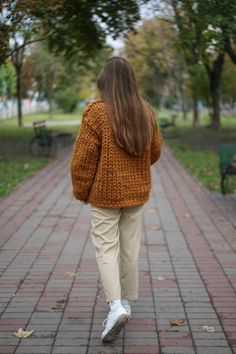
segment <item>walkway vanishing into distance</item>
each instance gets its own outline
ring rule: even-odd
[[[69,169],[71,148],[66,150],[52,163],[19,186],[11,195],[0,202],[0,269],[1,273],[0,284],[0,353],[43,354],[91,354],[116,353],[147,354],[151,353],[168,354],[225,354],[236,353],[236,229],[217,206],[211,197],[173,157],[165,146],[160,162],[152,166],[152,176],[153,186],[149,202],[145,205],[141,248],[140,253],[140,291],[139,298],[132,306],[132,318],[118,339],[112,344],[102,345],[100,338],[103,321],[107,314],[108,309],[99,278],[94,249],[90,237],[90,206],[81,204],[72,197]],[[11,332],[17,332],[19,328],[35,331],[29,338],[17,339]]]

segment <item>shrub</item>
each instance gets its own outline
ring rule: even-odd
[[[75,111],[79,98],[77,93],[74,88],[70,87],[66,88],[66,89],[58,91],[55,95],[55,100],[59,108],[61,108],[64,112],[65,113],[71,113]]]

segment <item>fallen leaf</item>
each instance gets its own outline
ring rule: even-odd
[[[20,329],[19,327],[18,332],[13,332],[13,335],[19,338],[26,338],[32,335],[34,331],[35,330],[28,331],[24,331],[21,327]]]
[[[160,225],[150,225],[150,229],[155,230],[159,230],[161,228]]]
[[[183,215],[185,216],[183,217],[190,218],[191,216],[191,215],[187,213]]]
[[[53,310],[59,310],[63,309],[63,304],[57,303],[51,307]]]
[[[156,208],[148,208],[148,212],[155,212],[156,210]]]
[[[155,279],[160,280],[161,281],[166,279],[162,276],[155,277],[157,278]]]
[[[211,333],[215,332],[215,330],[214,326],[209,326],[206,325],[202,326],[202,329],[206,332],[210,332]]]
[[[66,275],[70,277],[76,277],[78,274],[79,273],[71,272],[66,272]]]
[[[184,326],[186,323],[187,322],[183,319],[177,319],[173,320],[170,320],[171,325],[176,326]]]

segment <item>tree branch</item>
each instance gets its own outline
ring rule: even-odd
[[[45,40],[49,38],[49,35],[47,35],[47,36],[32,40],[28,41],[29,42],[24,42],[23,44],[18,46],[18,47],[13,49],[8,55],[7,58],[12,57],[15,52],[33,43],[38,42]]]

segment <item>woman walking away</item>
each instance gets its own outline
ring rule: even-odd
[[[155,114],[151,106],[140,97],[133,69],[127,60],[121,57],[114,56],[107,60],[97,82],[100,98],[87,106],[83,114],[82,124],[74,146],[71,163],[71,174],[74,197],[84,203],[91,203],[91,240],[95,247],[96,258],[107,302],[109,303],[109,312],[107,317],[103,322],[104,328],[101,338],[103,342],[111,342],[116,338],[131,316],[130,301],[138,299],[138,263],[141,233],[141,225],[143,206],[149,198],[151,187],[151,173],[150,166],[159,159],[163,140],[155,119]]]

